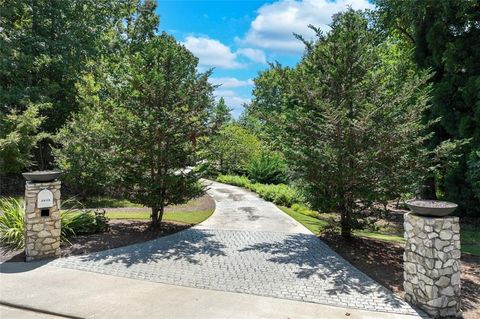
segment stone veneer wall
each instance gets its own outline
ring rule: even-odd
[[[406,240],[404,258],[404,287],[406,294],[405,298],[409,302],[416,305],[433,317],[459,316],[461,314],[460,307],[460,229],[458,217],[450,217],[436,218],[416,215],[408,212],[404,217],[404,236]]]
[[[61,182],[57,181],[45,183],[34,183],[27,181],[25,188],[25,229],[26,233],[25,240],[25,248],[26,260],[29,261],[49,257],[60,256],[60,235],[61,231],[60,208],[60,194]],[[37,206],[37,194],[44,189],[49,189],[53,194],[53,207],[49,208],[50,212],[48,217],[41,217],[41,210]]]

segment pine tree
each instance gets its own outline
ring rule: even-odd
[[[218,102],[215,106],[213,110],[212,119],[212,130],[213,132],[217,132],[221,127],[227,124],[232,121],[231,110],[226,104],[224,99],[225,98],[221,97]]]
[[[119,147],[121,166],[117,167],[123,175],[123,185],[128,197],[135,201],[152,208],[152,227],[157,229],[162,219],[165,206],[182,203],[201,194],[203,190],[195,173],[186,169],[196,164],[196,152],[190,139],[192,129],[206,129],[208,122],[208,116],[213,100],[213,88],[208,82],[208,74],[197,74],[196,69],[198,60],[171,36],[164,33],[151,39],[135,54],[126,71],[129,84],[124,88],[118,101],[121,111],[117,112],[114,125],[118,128],[116,142]]]
[[[480,215],[480,194],[475,186],[480,183],[478,171],[479,163],[476,153],[480,148],[480,70],[480,3],[476,0],[459,1],[455,0],[429,1],[401,0],[376,0],[379,19],[390,33],[403,37],[403,45],[412,47],[414,51],[412,58],[420,68],[431,70],[434,75],[431,80],[433,85],[431,107],[425,114],[425,122],[440,120],[429,128],[433,135],[429,145],[432,150],[444,143],[455,143],[459,145],[452,155],[458,155],[458,158],[436,174],[435,179],[430,178],[430,198],[437,195],[444,199],[450,200],[460,204],[461,211],[470,215]]]
[[[310,202],[319,209],[337,211],[341,216],[341,232],[344,237],[351,237],[352,229],[360,227],[364,211],[379,203],[383,202],[393,194],[398,195],[408,190],[413,191],[415,185],[424,171],[426,163],[422,145],[426,139],[422,136],[421,114],[426,108],[428,88],[425,84],[427,76],[421,73],[417,76],[409,67],[408,61],[395,57],[396,45],[384,39],[372,29],[365,13],[350,10],[334,16],[330,32],[325,36],[317,29],[318,39],[314,44],[309,44],[303,60],[289,79],[290,83],[285,99],[286,107],[286,128],[287,155],[290,165],[306,189]]]

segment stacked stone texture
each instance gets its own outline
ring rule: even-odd
[[[458,217],[447,217],[439,218],[420,216],[408,212],[405,216],[404,227],[405,231],[404,235],[406,241],[404,257],[404,287],[407,301],[418,306],[433,317],[456,317],[461,315],[460,306],[460,229]]]
[[[60,256],[60,238],[61,230],[60,207],[60,195],[61,181],[56,181],[47,183],[37,183],[27,182],[25,189],[25,229],[26,233],[25,240],[25,248],[26,260],[28,261],[50,257]],[[37,207],[37,194],[44,189],[49,189],[53,194],[53,207],[49,208],[49,216],[41,217],[41,209]]]

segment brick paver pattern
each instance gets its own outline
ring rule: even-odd
[[[175,234],[147,242],[86,255],[61,258],[51,262],[50,265],[136,279],[198,288],[250,294],[366,310],[417,315],[415,311],[405,302],[358,270],[333,251],[313,234],[285,232],[192,228]]]
[[[252,294],[368,310],[408,314],[417,313],[407,304],[349,264],[314,236],[306,234],[286,234],[282,233],[217,230],[203,230],[191,229],[173,235],[148,242],[87,255],[58,259],[52,263],[56,266],[131,278],[191,287]]]

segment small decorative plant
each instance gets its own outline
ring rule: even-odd
[[[0,216],[0,244],[8,249],[14,250],[23,249],[25,240],[25,229],[24,218],[25,214],[22,201],[12,198],[2,198],[0,201],[0,209],[2,213]],[[108,230],[108,219],[105,215],[105,211],[95,211],[72,208],[61,212],[61,241],[69,243],[69,238],[78,235],[104,232]],[[77,205],[72,205],[71,201],[66,201],[67,207],[80,207]]]

